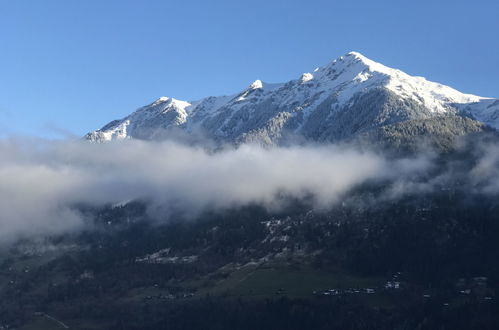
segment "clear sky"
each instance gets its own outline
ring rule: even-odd
[[[378,0],[341,0],[201,0],[197,1],[137,0],[0,0],[0,130],[4,135],[32,135],[50,137],[67,132],[79,135],[100,127],[111,120],[120,118],[161,96],[169,96],[185,100],[194,100],[205,96],[229,94],[239,91],[257,78],[267,82],[279,82],[293,79],[353,49],[376,61],[428,79],[449,85],[461,91],[486,96],[499,97],[499,0]]]

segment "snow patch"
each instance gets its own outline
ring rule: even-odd
[[[300,79],[300,80],[302,83],[307,82],[313,79],[314,78],[313,74],[309,73],[303,73]]]
[[[261,80],[255,80],[249,87],[249,89],[253,89],[251,90],[263,88],[263,84]]]

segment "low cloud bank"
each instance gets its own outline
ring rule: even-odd
[[[81,141],[52,141],[12,139],[0,141],[0,243],[34,235],[56,234],[81,229],[85,222],[75,205],[99,206],[140,199],[150,201],[152,209],[161,210],[161,218],[166,219],[170,210],[181,211],[194,215],[206,208],[223,208],[251,203],[260,203],[269,208],[279,208],[280,196],[285,195],[299,198],[313,195],[315,205],[320,208],[332,205],[351,189],[361,184],[375,180],[386,180],[393,183],[391,194],[399,195],[414,187],[413,179],[429,171],[434,165],[431,156],[425,155],[403,159],[388,159],[381,155],[352,148],[330,145],[265,149],[257,146],[246,145],[238,148],[214,152],[169,141],[159,142],[126,141],[101,144],[94,144]],[[491,160],[485,158],[474,167],[474,176],[481,180],[497,172],[499,156],[499,147],[496,156]],[[491,185],[488,189],[498,189],[499,183],[497,179],[497,186]]]

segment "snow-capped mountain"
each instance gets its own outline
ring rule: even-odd
[[[480,122],[495,129],[499,129],[499,100],[462,93],[450,87],[429,81],[422,77],[415,77],[373,61],[356,52],[351,52],[327,64],[286,83],[270,84],[257,80],[239,93],[228,96],[208,97],[197,101],[187,102],[168,97],[162,97],[122,119],[113,121],[101,128],[86,135],[86,139],[93,141],[134,138],[139,139],[161,139],[177,129],[189,134],[200,134],[216,141],[241,143],[250,141],[266,144],[278,144],[290,137],[316,141],[334,141],[351,138],[369,132],[403,123],[445,118],[458,119],[464,133],[477,130]]]

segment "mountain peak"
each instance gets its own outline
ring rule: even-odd
[[[161,105],[164,107],[168,107],[172,106],[180,108],[184,108],[190,105],[190,103],[188,102],[176,99],[175,98],[162,96],[151,103],[148,107],[155,107],[159,105]]]
[[[368,58],[359,52],[352,51],[333,60],[326,65],[317,69],[313,72],[317,72],[320,76],[329,77],[336,77],[338,73],[345,74],[349,77],[348,80],[363,72],[379,72],[390,76],[395,70],[385,66]]]
[[[380,63],[370,59],[359,52],[352,51],[344,55],[339,58],[340,62],[344,62],[349,65],[358,64],[360,65],[359,69],[367,69],[372,72],[378,72],[389,75],[393,74],[397,70],[386,66]],[[332,61],[337,62],[338,60]]]
[[[198,127],[211,137],[221,141],[243,141],[260,138],[267,143],[277,143],[283,134],[298,134],[314,140],[332,140],[346,137],[380,126],[415,119],[427,119],[444,114],[455,115],[470,113],[477,119],[495,128],[499,128],[499,103],[494,99],[485,99],[474,95],[464,94],[447,86],[409,75],[401,71],[371,60],[359,52],[352,51],[309,73],[304,73],[297,79],[282,83],[271,84],[256,80],[240,93],[227,96],[209,97],[191,103],[168,97],[162,97],[121,120],[114,121],[89,135],[90,140],[103,140],[129,138],[154,139],[158,132],[173,126],[188,131]]]
[[[368,65],[372,63],[376,63],[359,52],[355,51],[351,51],[343,55],[338,58],[334,59],[331,63],[345,62],[350,63],[354,63],[359,62],[364,63]]]
[[[343,56],[346,57],[353,57],[359,59],[365,59],[369,60],[364,55],[359,52],[353,51],[351,51],[349,52]]]
[[[263,88],[263,82],[260,80],[255,80],[251,85],[250,83],[249,89],[256,89]]]
[[[153,106],[161,104],[169,101],[170,99],[171,101],[171,98],[163,96],[161,97],[160,97],[153,102],[152,101],[151,106]]]

